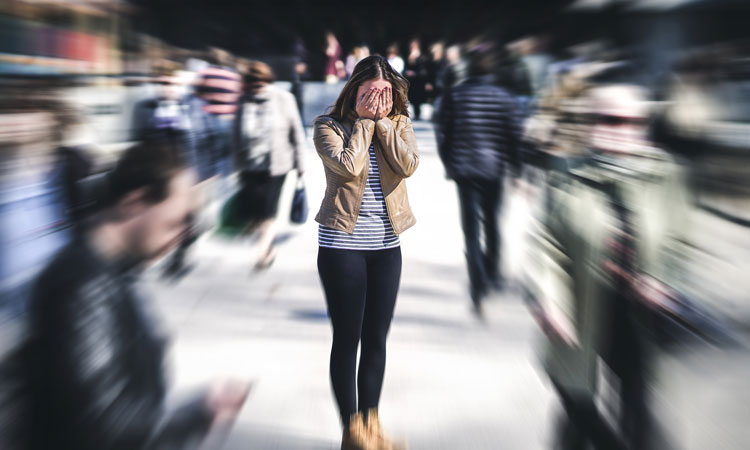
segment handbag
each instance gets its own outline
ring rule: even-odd
[[[297,182],[297,185],[294,193],[290,217],[290,221],[295,224],[304,224],[306,221],[309,213],[309,209],[307,200],[305,187],[303,179],[300,177]]]

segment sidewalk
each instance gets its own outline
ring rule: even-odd
[[[408,439],[409,449],[540,449],[549,447],[549,429],[556,402],[536,366],[533,344],[535,326],[518,298],[508,295],[495,297],[487,304],[487,324],[480,324],[471,316],[455,187],[445,179],[429,125],[420,123],[415,127],[422,152],[421,168],[408,182],[409,197],[419,223],[401,237],[404,264],[399,301],[390,335],[388,363],[381,405],[383,425],[393,436]],[[331,333],[316,267],[317,225],[312,221],[324,191],[323,167],[310,147],[306,177],[311,213],[309,223],[295,228],[285,223],[295,176],[290,176],[282,193],[280,236],[284,240],[273,268],[264,273],[252,273],[252,249],[248,242],[228,242],[211,236],[200,241],[196,249],[197,268],[176,285],[167,285],[152,278],[148,283],[155,291],[160,309],[174,335],[173,374],[179,388],[194,387],[218,375],[233,375],[256,380],[255,387],[223,449],[333,449],[339,446],[341,431],[328,379],[328,357]]]

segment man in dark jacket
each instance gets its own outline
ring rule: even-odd
[[[148,312],[146,299],[136,289],[137,269],[168,251],[178,243],[192,206],[194,176],[181,159],[175,141],[155,141],[137,145],[126,152],[108,177],[108,202],[88,230],[55,257],[35,282],[29,313],[29,338],[24,357],[30,396],[29,408],[31,449],[92,450],[184,449],[197,442],[211,427],[234,417],[244,401],[248,389],[241,383],[221,383],[169,414],[165,407],[166,384],[162,368],[167,339]]]
[[[514,174],[518,171],[518,149],[519,133],[514,115],[515,102],[507,92],[493,83],[494,59],[488,51],[480,51],[470,56],[469,77],[465,82],[446,91],[437,121],[438,150],[448,176],[457,183],[471,287],[471,296],[476,313],[481,315],[481,301],[491,287],[501,288],[502,284],[498,214],[502,197],[503,173],[509,168]],[[484,249],[480,240],[480,225],[484,231]]]

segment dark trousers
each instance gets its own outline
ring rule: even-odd
[[[642,307],[624,295],[618,295],[612,308],[611,317],[609,346],[604,352],[603,358],[619,381],[620,416],[618,426],[624,440],[630,448],[648,450],[652,431],[651,413],[648,406],[647,366],[648,356],[644,325],[648,326],[648,314]],[[628,292],[622,288],[617,292]]]
[[[603,420],[596,407],[593,398],[584,398],[572,394],[553,381],[564,410],[564,414],[561,418],[558,426],[555,445],[555,450],[585,450],[591,448],[598,450],[622,450],[626,448],[608,424]]]
[[[502,180],[494,180],[456,179],[460,205],[462,226],[464,235],[466,256],[472,292],[472,298],[475,302],[485,293],[492,282],[501,282],[500,261],[501,238],[499,228],[499,212],[502,196]],[[484,236],[484,244],[481,239],[481,232]]]
[[[400,279],[402,261],[400,248],[374,251],[345,250],[320,247],[318,257],[318,269],[325,293],[329,315],[333,330],[333,340],[330,361],[330,375],[332,386],[343,424],[348,426],[351,415],[359,411],[365,412],[378,406],[384,376],[386,356],[386,341],[394,311]],[[361,340],[361,347],[358,375],[356,370],[357,352]]]

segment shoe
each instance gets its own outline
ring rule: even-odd
[[[370,409],[368,412],[366,430],[372,441],[376,444],[375,448],[378,450],[407,450],[407,444],[400,442],[395,442],[386,437],[383,431],[379,419],[377,409]]]
[[[378,448],[369,435],[365,426],[363,417],[361,413],[358,413],[351,416],[349,425],[343,432],[341,448],[343,450],[378,450]]]
[[[474,315],[477,320],[481,322],[485,322],[486,320],[484,310],[481,303],[473,303],[471,309],[472,314]]]

